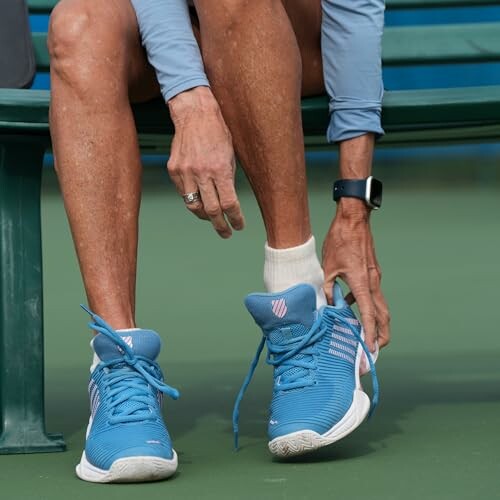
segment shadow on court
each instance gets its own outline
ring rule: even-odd
[[[455,355],[446,358],[441,355],[432,356],[392,355],[388,352],[386,356],[382,355],[378,367],[381,390],[380,405],[372,419],[365,423],[355,432],[340,442],[309,455],[289,460],[296,463],[346,460],[369,454],[379,449],[389,437],[405,432],[401,426],[416,410],[424,408],[428,419],[436,425],[442,425],[440,419],[434,416],[433,406],[444,408],[450,415],[457,414],[459,406],[500,401],[500,373],[494,368],[499,358],[493,353]],[[246,372],[246,366],[220,362],[195,364],[177,362],[166,368],[167,381],[181,390],[181,399],[175,402],[165,398],[165,412],[168,425],[175,440],[206,425],[206,421],[215,421],[223,426],[226,441],[219,444],[226,449],[232,446],[232,431],[231,416],[235,397]],[[63,431],[68,437],[85,429],[88,417],[88,408],[85,390],[85,371],[77,367],[52,370],[48,382],[58,379],[58,387],[50,387],[47,395],[48,419],[52,428]],[[261,366],[242,403],[240,418],[240,438],[242,448],[266,445],[267,408],[271,392],[271,369]],[[363,377],[365,389],[370,386],[370,375]],[[478,408],[477,419],[482,417]]]

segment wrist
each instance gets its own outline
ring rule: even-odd
[[[337,205],[336,218],[347,221],[358,222],[368,222],[370,217],[371,209],[369,208],[364,200],[353,198],[342,198],[337,201]]]
[[[168,101],[168,106],[172,120],[176,124],[180,123],[188,116],[194,112],[199,112],[204,114],[209,113],[219,113],[219,106],[210,88],[200,86],[181,93],[177,95]]]
[[[383,187],[382,182],[370,176],[364,180],[356,179],[341,179],[336,181],[333,186],[333,197],[334,201],[339,202],[345,198],[353,198],[364,203],[365,206],[368,210],[381,208]],[[357,212],[358,204],[346,202],[344,205],[349,212],[353,211]]]
[[[373,133],[369,133],[341,142],[339,148],[340,159],[339,163],[340,171],[340,178],[349,179],[365,179],[371,175],[373,156],[375,141],[375,137]]]

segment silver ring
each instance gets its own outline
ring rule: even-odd
[[[198,192],[191,192],[183,195],[183,199],[185,204],[188,205],[193,204],[200,200],[200,193]]]

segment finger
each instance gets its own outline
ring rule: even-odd
[[[233,228],[238,231],[243,229],[245,224],[244,218],[236,192],[233,175],[223,180],[216,181],[216,187],[218,194],[218,196],[223,213],[227,216],[228,221]]]
[[[205,220],[210,220],[206,213],[202,199],[201,199],[191,203],[185,203],[186,208],[195,215],[199,218]],[[195,193],[199,192],[198,186],[193,180],[189,179],[183,179],[183,187],[184,191],[180,194],[183,196],[188,193]]]
[[[380,271],[378,268],[370,268],[370,285],[372,294],[372,298],[375,306],[376,314],[377,331],[378,337],[377,339],[380,347],[386,346],[390,340],[390,315],[387,303],[382,292],[380,284],[381,280]]]
[[[217,233],[223,238],[227,239],[232,235],[232,231],[225,218],[220,203],[215,186],[212,181],[210,181],[199,185],[204,210]]]
[[[174,184],[178,194],[182,196],[185,193],[182,178],[178,170],[174,161],[171,158],[167,163],[167,171],[170,177]]]
[[[190,192],[198,192],[198,187],[195,181],[189,178],[184,179],[178,166],[176,161],[171,157],[167,163],[167,171],[175,186],[178,193],[181,197]],[[205,213],[202,201],[199,201],[194,203],[186,204],[186,207],[196,216],[201,219],[208,220],[208,216]]]
[[[358,305],[361,316],[361,320],[365,334],[365,340],[368,348],[371,352],[375,352],[375,343],[377,338],[376,323],[376,310],[371,296],[368,275],[366,278],[366,285],[362,284],[354,286],[351,286],[352,293]]]
[[[334,275],[329,276],[325,276],[325,280],[323,286],[323,290],[325,294],[328,306],[329,305],[334,305],[333,294],[333,286],[338,276],[334,274]]]
[[[377,325],[378,343],[381,348],[387,345],[390,341],[390,314],[389,309],[381,288],[382,273],[375,254],[373,237],[370,231],[370,239],[369,243],[371,250],[369,253],[369,262],[370,284],[372,296],[376,311],[376,319]]]

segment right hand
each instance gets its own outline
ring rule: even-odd
[[[180,195],[199,192],[202,200],[185,206],[201,219],[210,220],[217,233],[223,238],[230,238],[233,229],[240,230],[244,228],[244,219],[235,188],[235,174],[236,164],[231,135],[224,121],[217,101],[208,87],[199,87],[179,94],[168,102],[170,112],[175,128],[175,134],[171,148],[171,154],[167,166],[168,171]]]
[[[325,291],[328,302],[332,304],[332,296],[333,284],[338,277],[350,287],[350,292],[346,297],[346,301],[350,304],[357,302],[361,316],[367,346],[372,353],[376,352],[377,346],[382,347],[386,346],[390,340],[390,316],[387,304],[381,289],[381,270],[376,257],[374,244],[369,222],[369,210],[362,201],[343,197],[338,204],[337,211],[323,246],[323,266],[325,274]]]

